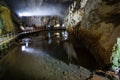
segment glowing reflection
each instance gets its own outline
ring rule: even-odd
[[[68,39],[68,35],[67,31],[63,32],[62,33],[62,34],[64,38],[64,40],[67,40]]]
[[[29,43],[27,42],[26,42],[25,45],[27,48]]]
[[[57,32],[58,33],[53,33],[58,36],[59,35],[61,34]]]
[[[51,44],[52,41],[51,36],[51,32],[48,32],[47,34],[48,38],[47,41],[48,39],[48,44]]]
[[[60,24],[57,24],[53,27],[60,27]]]
[[[30,54],[41,55],[39,56],[47,55],[44,53],[47,53],[42,50],[33,48],[28,47],[27,49],[23,44],[22,49],[22,51],[27,52],[25,53]]]
[[[29,44],[28,42],[25,42],[25,44],[21,46],[21,50],[24,51],[28,48]]]
[[[31,1],[33,1],[30,5],[29,3],[30,6],[23,8],[20,9],[15,12],[21,17],[24,16],[53,16],[54,15],[63,16],[63,14],[61,12],[65,9],[61,6],[63,5],[52,5],[48,4],[41,7],[38,6],[40,5],[33,5],[34,2],[35,4],[34,0]]]
[[[29,38],[24,38],[23,40],[22,38],[22,43],[30,43],[31,39]]]
[[[71,43],[65,42],[64,45],[63,45],[66,52],[68,56],[68,60],[71,64],[72,58],[73,58],[77,60],[78,58],[74,49],[73,45]]]
[[[19,15],[20,17],[25,16],[31,16],[32,14],[33,13],[26,12],[23,12],[19,13]]]
[[[51,34],[52,33],[48,32],[48,36],[50,39],[51,35]]]
[[[48,44],[51,44],[52,43],[52,39],[50,37],[48,40]]]
[[[21,50],[24,51],[29,47],[29,45],[30,41],[31,43],[31,39],[29,38],[26,38],[22,39],[21,45],[22,43]]]
[[[60,38],[60,33],[58,32],[57,33],[53,33],[58,37],[56,38]]]
[[[25,45],[22,45],[21,48],[22,51],[25,51]]]

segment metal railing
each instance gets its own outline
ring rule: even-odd
[[[0,36],[0,51],[9,47],[14,43],[14,41],[18,36],[31,33],[42,31],[47,29],[41,28],[39,29],[35,29],[26,31],[19,33],[13,32],[5,34]]]
[[[11,32],[13,33],[8,33],[0,36],[0,51],[9,47],[13,44],[13,42],[17,35],[16,32]]]

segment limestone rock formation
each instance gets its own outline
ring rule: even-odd
[[[2,34],[3,24],[1,17],[0,18],[0,34]]]
[[[86,38],[86,41],[90,41],[88,40],[91,39],[91,42],[90,42],[85,45],[89,44],[89,48],[94,54],[96,58],[96,59],[100,59],[98,60],[101,64],[106,63],[104,64],[109,64],[110,62],[110,57],[112,52],[112,48],[115,43],[116,43],[117,37],[120,37],[120,32],[119,34],[120,27],[120,23],[119,25],[120,19],[119,21],[120,11],[119,13],[120,5],[120,1],[118,0],[111,0],[111,1],[109,0],[105,1],[95,0],[91,0],[91,3],[90,0],[88,0],[88,2],[85,8],[86,14],[84,14],[83,20],[81,22],[82,29],[80,30],[84,29],[84,33],[86,29],[87,30],[88,30],[90,34],[85,33],[87,34],[85,35],[84,38]],[[92,36],[93,38],[92,40],[89,36]],[[93,5],[93,7],[90,7],[90,5]],[[89,8],[89,10],[91,11],[87,12]],[[90,35],[87,37],[86,35]]]
[[[0,5],[0,32],[3,33],[7,33],[16,31],[15,30],[15,26],[13,22],[12,23],[11,12],[7,7]],[[1,31],[2,31],[3,32],[1,32]]]
[[[83,15],[81,20],[75,25],[74,30],[75,36],[86,45],[86,49],[87,47],[92,53],[96,59],[101,65],[106,64],[104,65],[109,65],[110,63],[110,58],[112,54],[113,45],[116,43],[118,37],[120,37],[120,19],[120,0],[87,0],[86,3],[85,7],[82,8],[80,7],[83,11]],[[76,9],[76,11],[78,11],[81,9]],[[73,24],[70,26],[74,26]],[[84,1],[86,0],[82,0]]]

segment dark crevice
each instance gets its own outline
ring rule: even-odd
[[[120,14],[119,13],[115,14],[109,14],[106,16],[100,18],[105,21],[107,23],[112,23],[116,26],[120,25]]]
[[[99,64],[92,53],[90,51],[86,46],[86,45],[79,40],[77,39],[76,39],[73,35],[70,40],[72,43],[76,52],[78,57],[78,61],[79,61],[77,64],[91,70],[91,71],[96,69],[100,69],[100,65]],[[89,60],[89,64],[88,65],[87,61],[88,59]],[[85,64],[80,64],[82,63],[87,63]],[[86,59],[87,57],[87,60],[84,60]],[[82,60],[82,61],[81,62],[81,60]]]
[[[120,0],[102,0],[105,1],[107,5],[112,5],[116,4],[120,2]]]

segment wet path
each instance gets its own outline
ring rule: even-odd
[[[75,51],[74,49],[74,45],[68,40],[66,39],[68,38],[67,33],[66,31],[55,31],[57,32],[51,31],[53,32],[41,32],[37,34],[34,34],[25,38],[20,41],[19,42],[16,47],[8,51],[11,51],[1,60],[0,65],[0,80],[84,80],[81,78],[88,78],[91,73],[91,72],[85,69],[86,70],[81,70],[81,67],[77,66],[74,66],[77,65],[81,65],[85,67],[89,66],[93,66],[94,62],[92,58],[86,53],[79,51],[80,50],[84,50],[82,46],[80,49],[77,47]],[[67,65],[69,64],[67,63],[75,64],[75,65]],[[81,76],[84,75],[83,77]],[[78,46],[80,45],[76,45]]]

